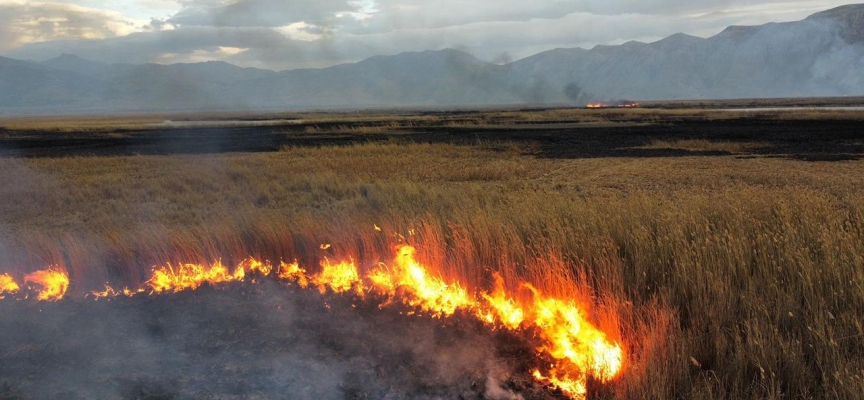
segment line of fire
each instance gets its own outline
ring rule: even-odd
[[[590,109],[598,109],[619,108],[623,109],[638,108],[641,106],[638,102],[626,100],[618,100],[620,101],[607,102],[603,102],[599,101],[595,102],[590,102],[586,104],[585,108]]]
[[[382,263],[363,273],[353,259],[333,260],[324,258],[316,273],[310,273],[297,262],[272,262],[249,258],[230,268],[217,261],[208,265],[191,263],[153,267],[151,277],[139,288],[115,288],[107,285],[104,290],[69,299],[70,278],[63,268],[55,266],[28,274],[19,282],[8,273],[0,274],[0,299],[7,301],[106,301],[122,297],[150,296],[196,290],[204,285],[215,286],[266,279],[275,279],[285,284],[326,293],[356,297],[361,300],[376,299],[380,309],[392,304],[401,304],[415,309],[407,315],[427,315],[437,318],[449,318],[458,313],[469,315],[493,330],[505,330],[532,336],[540,341],[535,356],[546,363],[530,372],[537,382],[558,390],[569,398],[582,399],[587,396],[587,380],[609,382],[621,374],[625,361],[625,354],[621,343],[612,339],[587,319],[585,310],[571,300],[547,296],[528,282],[519,283],[520,293],[508,293],[502,278],[496,273],[494,290],[471,292],[461,282],[446,282],[435,269],[416,261],[414,247],[407,245],[394,246],[395,256],[390,264]]]

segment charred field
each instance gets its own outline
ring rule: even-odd
[[[864,384],[864,113],[855,109],[720,110],[737,104],[656,104],[629,110],[535,109],[528,110],[259,113],[69,117],[7,117],[0,124],[0,399],[318,398],[323,399],[461,398],[465,399],[860,398]],[[563,335],[550,327],[559,322],[594,336],[574,338],[576,356],[556,348]],[[46,295],[51,276],[36,271],[58,273],[58,292]],[[808,104],[790,100],[776,106]]]
[[[175,398],[450,398],[483,399],[490,379],[506,381],[515,389],[535,397],[553,398],[542,388],[533,384],[527,370],[534,361],[529,343],[510,334],[483,329],[483,325],[462,314],[447,320],[417,317],[405,318],[406,309],[380,310],[372,302],[279,286],[274,280],[214,287],[149,298],[126,298],[87,304],[64,302],[40,305],[6,301],[0,307],[5,318],[16,322],[5,328],[1,346],[6,350],[0,372],[4,378],[3,398],[55,398],[78,399],[109,398],[158,399]],[[521,369],[523,375],[514,379],[505,373]]]

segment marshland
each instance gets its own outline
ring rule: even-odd
[[[71,279],[67,297],[56,303],[1,301],[5,316],[42,311],[54,316],[72,308],[92,319],[87,293],[105,287],[139,287],[154,267],[168,263],[238,263],[247,257],[317,266],[324,259],[352,258],[363,270],[391,260],[393,246],[403,242],[417,247],[417,258],[444,278],[481,290],[490,290],[498,273],[515,296],[529,295],[518,283],[526,281],[545,293],[579,302],[589,320],[622,345],[626,354],[623,372],[609,383],[589,382],[589,398],[748,398],[859,398],[864,391],[864,195],[864,112],[852,110],[725,111],[680,106],[623,110],[544,109],[419,112],[405,110],[358,112],[4,118],[0,125],[0,270],[18,278],[49,265],[64,269]],[[0,398],[25,398],[39,372],[21,373],[36,360],[70,361],[61,344],[42,348],[21,330],[47,322],[38,320],[3,328]],[[208,392],[173,392],[187,381],[147,386],[155,375],[137,379],[120,397],[201,396]],[[506,375],[502,385],[527,396],[561,396],[554,388],[530,389]],[[222,324],[245,317],[262,330],[275,329],[270,323],[256,325],[256,317],[222,310]],[[351,398],[378,398],[383,392],[354,384]],[[206,289],[225,308],[231,293],[245,288]],[[207,300],[179,293],[178,303],[200,310]],[[134,309],[133,298],[99,303],[100,308]],[[253,293],[240,296],[246,306],[273,298]],[[220,341],[241,340],[250,332],[219,332]],[[203,331],[209,317],[196,310],[192,317]],[[179,376],[207,375],[204,369],[179,369]],[[215,122],[211,124],[164,126],[182,120]]]

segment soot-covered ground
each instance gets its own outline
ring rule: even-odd
[[[466,315],[442,319],[406,314],[408,310],[395,306],[379,310],[374,301],[359,301],[346,296],[326,295],[265,279],[261,282],[210,287],[174,294],[105,300],[79,299],[51,303],[0,299],[0,399],[454,399],[536,399],[560,397],[553,392],[533,383],[527,373],[535,361],[529,339],[490,330]]]
[[[561,159],[644,157],[717,156],[732,154],[721,150],[699,151],[643,147],[656,141],[701,140],[729,143],[757,142],[765,145],[737,156],[752,157],[775,157],[811,161],[840,161],[861,159],[864,155],[860,116],[851,113],[847,119],[826,119],[815,116],[811,119],[791,120],[772,115],[753,114],[736,118],[712,119],[697,115],[685,116],[646,113],[642,114],[625,114],[613,123],[594,124],[564,123],[553,121],[533,121],[529,124],[484,125],[460,127],[437,126],[414,128],[404,131],[373,133],[331,132],[347,122],[317,123],[312,125],[294,124],[286,126],[214,127],[120,129],[103,132],[88,132],[17,131],[5,129],[0,122],[0,157],[32,157],[211,154],[231,152],[272,152],[284,147],[314,147],[375,142],[454,143],[471,144],[494,141],[531,144],[538,157]],[[375,121],[348,126],[354,127],[375,126]],[[308,133],[303,130],[310,126],[322,133]]]

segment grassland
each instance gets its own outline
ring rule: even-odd
[[[106,281],[118,286],[141,283],[152,265],[172,261],[237,261],[251,254],[273,260],[296,258],[313,265],[321,257],[353,256],[365,267],[388,258],[391,244],[402,240],[417,244],[421,259],[472,286],[489,287],[493,270],[502,273],[508,283],[529,280],[548,292],[577,297],[591,307],[591,318],[627,345],[627,370],[617,382],[591,391],[596,398],[684,398],[703,399],[860,398],[864,388],[864,161],[850,156],[841,161],[803,161],[789,153],[759,153],[778,144],[775,138],[751,132],[745,137],[718,139],[694,133],[696,139],[646,137],[622,146],[655,150],[680,150],[684,153],[636,153],[632,156],[549,156],[548,143],[503,134],[493,126],[535,122],[619,124],[629,130],[633,123],[666,126],[694,120],[755,118],[747,116],[674,110],[594,113],[561,110],[439,116],[327,116],[283,131],[284,136],[382,135],[341,145],[286,145],[278,151],[163,155],[0,158],[0,270],[19,274],[51,264],[63,265],[72,276],[74,293],[97,289]],[[793,119],[816,126],[828,120],[858,121],[861,116],[833,113],[771,116],[774,125]],[[467,128],[468,139],[406,140],[405,133],[425,129],[429,132]],[[840,144],[844,152],[861,143],[861,136]],[[492,126],[489,134],[478,134],[475,127]]]

